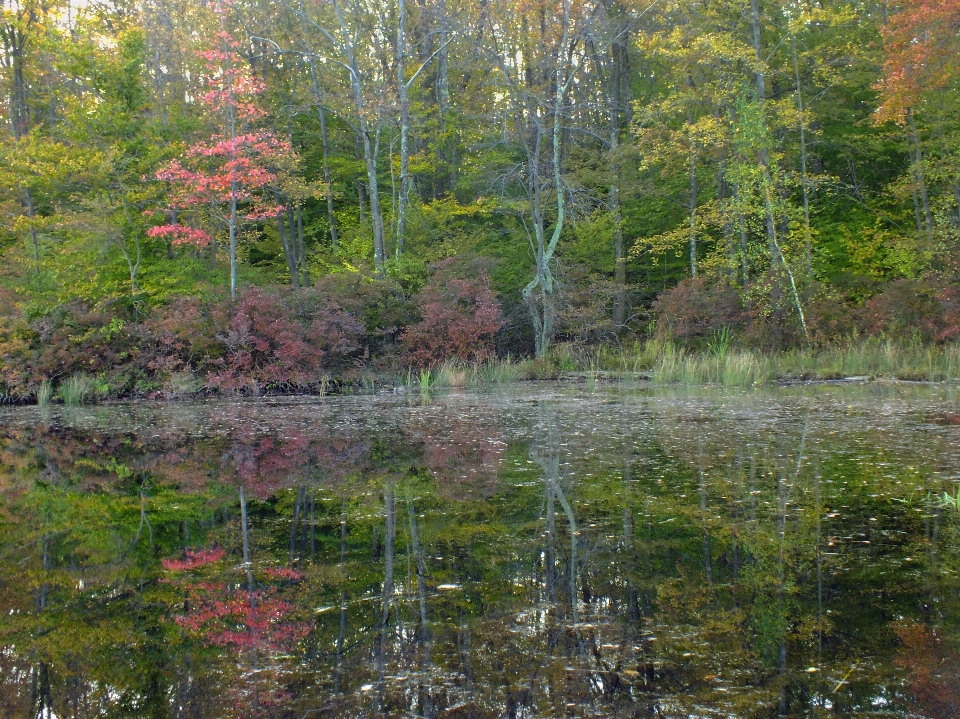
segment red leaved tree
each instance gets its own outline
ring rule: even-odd
[[[277,184],[277,167],[288,164],[293,151],[289,144],[276,138],[272,132],[251,129],[264,114],[255,99],[264,90],[263,85],[252,76],[249,65],[238,52],[240,45],[226,28],[226,17],[231,5],[229,0],[217,0],[212,7],[220,26],[214,46],[197,54],[206,62],[205,90],[201,98],[217,131],[206,141],[189,146],[182,159],[175,159],[157,173],[157,178],[169,183],[171,190],[169,223],[151,229],[148,234],[169,239],[174,244],[205,245],[212,240],[205,230],[178,224],[178,211],[198,211],[211,213],[214,219],[226,225],[229,233],[230,278],[231,298],[236,299],[237,230],[240,223],[278,216],[284,208],[269,203],[262,191]]]
[[[883,30],[886,55],[882,78],[876,87],[881,93],[883,102],[877,114],[877,120],[895,120],[902,123],[909,108],[919,105],[922,95],[927,92],[943,89],[956,79],[960,68],[960,33],[956,32],[960,24],[960,4],[954,0],[907,0],[902,6],[902,10],[891,17],[889,23]]]

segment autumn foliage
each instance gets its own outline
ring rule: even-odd
[[[937,631],[919,623],[901,623],[894,628],[902,645],[897,653],[896,664],[907,670],[910,691],[920,715],[932,719],[949,719],[960,715],[960,655],[950,648]]]
[[[408,327],[401,337],[404,354],[410,364],[422,367],[438,364],[448,359],[476,360],[488,357],[490,350],[487,342],[503,325],[499,302],[491,289],[487,273],[475,263],[459,263],[454,260],[447,260],[437,265],[433,274],[417,297],[420,321]]]
[[[960,4],[953,0],[910,0],[902,5],[902,10],[891,17],[887,26],[882,29],[886,52],[882,79],[876,85],[884,100],[877,114],[877,119],[903,121],[907,109],[919,105],[924,93],[942,89],[955,79],[960,68],[960,36],[956,30],[960,25]]]

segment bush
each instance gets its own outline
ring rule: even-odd
[[[359,323],[332,300],[310,292],[308,298],[290,294],[268,293],[254,287],[244,293],[233,309],[228,330],[221,339],[226,348],[225,356],[218,361],[219,369],[212,372],[208,380],[209,386],[234,390],[248,388],[256,391],[275,385],[310,386],[323,381],[328,369],[342,364],[357,348],[357,341],[361,332]]]
[[[356,337],[357,350],[351,356],[381,366],[393,364],[402,332],[415,318],[413,303],[404,294],[398,285],[390,280],[373,279],[357,273],[338,273],[320,277],[313,291],[319,297],[327,298],[344,312],[356,320],[359,333]]]
[[[420,315],[420,321],[408,327],[401,335],[403,356],[409,364],[421,367],[433,366],[451,359],[470,361],[487,359],[493,352],[487,343],[503,325],[499,302],[491,288],[486,268],[477,260],[468,261],[449,259],[435,265],[434,272],[418,294],[416,300]]]
[[[865,328],[871,334],[885,334],[893,338],[917,339],[926,342],[948,342],[960,338],[960,294],[954,285],[934,276],[928,276],[924,278],[895,280],[884,287],[882,291],[867,302],[862,311]]]
[[[179,298],[167,305],[155,308],[140,327],[138,361],[149,374],[164,377],[178,373],[203,372],[208,364],[223,356],[225,349],[220,337],[226,333],[229,323],[229,302],[224,299],[212,302],[194,298]]]
[[[723,282],[712,284],[703,278],[687,278],[660,295],[652,307],[657,317],[657,336],[662,339],[669,337],[685,341],[701,341],[711,338],[724,327],[734,329],[743,323],[744,315],[740,308],[738,294],[734,288]]]

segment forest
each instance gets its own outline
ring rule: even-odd
[[[909,0],[899,3],[791,0],[387,0],[212,0],[3,0],[0,128],[0,390],[7,401],[192,395],[198,392],[324,391],[333,387],[438,379],[548,377],[576,369],[652,371],[655,378],[751,382],[774,378],[857,374],[944,379],[960,371],[960,291],[960,84],[960,5],[950,0]],[[718,360],[708,370],[690,364],[702,355]]]

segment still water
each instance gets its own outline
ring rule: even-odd
[[[960,473],[960,420],[956,390],[900,385],[824,386],[732,391],[522,384],[501,391],[113,405],[77,408],[15,408],[0,413],[0,717],[286,717],[474,717],[955,717],[960,716],[960,522],[955,501]]]

